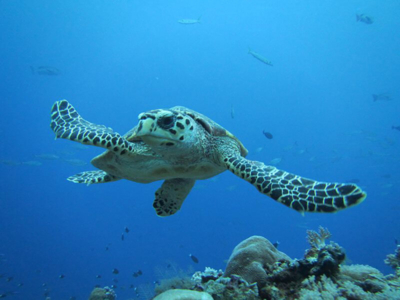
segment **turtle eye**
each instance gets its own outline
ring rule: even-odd
[[[173,114],[172,116],[164,116],[159,118],[157,122],[157,123],[161,128],[165,129],[169,129],[174,126],[176,118]]]

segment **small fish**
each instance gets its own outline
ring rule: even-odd
[[[393,129],[400,131],[400,126],[392,126],[392,130]]]
[[[192,260],[194,263],[199,263],[199,262],[198,258],[191,254],[189,254],[189,256]]]
[[[45,75],[50,76],[54,76],[62,74],[60,73],[62,72],[58,69],[54,67],[48,66],[40,66],[36,68],[32,66],[30,66],[30,67],[32,74]]]
[[[138,272],[134,272],[132,276],[134,277],[138,277],[143,274],[141,270],[136,271]]]
[[[16,166],[21,165],[21,162],[12,160],[0,160],[0,164],[1,163],[5,165],[12,166]]]
[[[57,160],[61,158],[57,155],[53,154],[39,154],[34,156],[36,157],[34,158],[38,158],[44,160]]]
[[[266,64],[270,66],[273,66],[272,62],[267,59],[261,55],[253,51],[249,48],[248,54],[252,55],[253,57]]]
[[[264,136],[268,139],[273,139],[273,135],[271,133],[264,130],[263,131]]]
[[[113,275],[114,274],[119,274],[119,270],[115,268],[112,270]]]
[[[357,22],[360,21],[366,24],[368,24],[368,25],[373,23],[374,21],[372,17],[364,14],[356,14],[356,20]]]
[[[74,296],[72,296],[68,299],[71,300],[76,300],[76,297]]]
[[[128,227],[124,227],[126,228],[124,229],[126,233],[129,233],[130,231]]]
[[[42,164],[41,162],[37,161],[26,161],[21,163],[24,165],[33,166],[41,166]]]
[[[374,102],[379,101],[391,101],[392,99],[392,97],[387,93],[382,93],[380,94],[372,94],[373,100]]]
[[[398,245],[400,245],[398,240],[397,239],[394,240],[395,242],[396,247]]]
[[[7,277],[6,280],[6,282],[9,282],[13,280],[13,277]]]
[[[66,275],[62,274],[60,275],[59,276],[60,280],[61,279],[65,278],[65,276]]]
[[[111,288],[116,289],[117,287],[117,285],[113,285],[115,284],[111,285]]]
[[[121,239],[123,242],[125,238],[124,239],[124,234],[122,232]]]
[[[231,115],[231,118],[234,119],[235,115],[235,111],[233,105],[231,105],[231,113],[230,111]]]
[[[201,17],[197,18],[199,19],[182,19],[178,20],[178,23],[186,25],[188,25],[200,23],[200,21]]]
[[[96,279],[97,278],[99,279],[103,277],[100,275],[96,275]]]
[[[118,283],[118,279],[115,278],[114,277],[113,282]]]
[[[273,243],[273,246],[277,249],[280,243],[281,242],[277,241]]]

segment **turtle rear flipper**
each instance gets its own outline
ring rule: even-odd
[[[319,182],[301,177],[278,169],[272,166],[268,166],[260,162],[248,160],[238,155],[232,155],[227,157],[223,160],[228,169],[236,175],[246,180],[256,187],[260,192],[285,205],[300,212],[314,212],[329,213],[338,211],[361,203],[366,197],[366,193],[361,190],[357,185],[353,184],[331,183]]]
[[[134,144],[129,142],[119,134],[113,131],[113,130],[102,125],[97,125],[84,120],[67,100],[62,100],[54,103],[54,104],[51,110],[51,122],[50,127],[55,133],[57,138],[63,138],[82,143],[88,145],[92,145],[104,148],[122,155],[127,152],[134,152]]]
[[[178,178],[172,179],[165,180],[161,187],[157,190],[155,194],[156,198],[154,201],[153,206],[156,211],[157,215],[163,217],[172,215],[176,213],[181,207],[184,201],[191,190],[195,183],[195,179],[187,179]]]
[[[97,171],[90,171],[82,172],[72,176],[68,177],[67,180],[68,180],[75,183],[83,183],[88,185],[93,184],[101,183],[105,183],[118,180],[121,178],[112,175],[106,172],[99,170],[95,170]]]

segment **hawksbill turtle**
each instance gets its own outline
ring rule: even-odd
[[[170,216],[178,211],[197,180],[208,179],[227,170],[252,184],[258,191],[299,212],[317,212],[326,213],[335,212],[359,204],[366,198],[366,194],[355,184],[320,182],[289,173],[257,161],[252,161],[245,158],[248,152],[242,143],[231,133],[209,118],[193,110],[180,106],[176,106],[169,109],[158,109],[138,114],[139,124],[122,136],[108,127],[94,124],[83,119],[67,100],[56,101],[51,110],[51,128],[55,133],[57,138],[67,139],[87,145],[91,145],[108,149],[90,162],[99,170],[83,172],[67,178],[71,182],[90,184],[104,183],[124,179],[140,183],[148,183],[164,179],[162,186],[156,191],[153,206],[158,216]]]

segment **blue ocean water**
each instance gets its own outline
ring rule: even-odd
[[[332,239],[346,249],[349,263],[368,264],[387,274],[393,271],[382,262],[395,248],[395,239],[400,239],[400,172],[400,131],[391,128],[400,125],[400,19],[400,3],[394,0],[380,1],[275,1],[140,1],[128,0],[50,1],[4,0],[0,2],[0,87],[1,93],[0,128],[1,147],[0,158],[0,292],[11,299],[86,299],[95,285],[116,285],[117,299],[146,298],[144,287],[139,294],[131,286],[152,286],[171,264],[183,270],[202,271],[207,266],[224,269],[226,261],[237,244],[252,235],[262,235],[272,242],[280,241],[279,249],[293,258],[301,258],[307,246],[306,230],[326,227],[332,232]],[[138,113],[154,109],[183,105],[205,114],[235,134],[249,150],[248,158],[268,163],[278,161],[277,168],[314,179],[337,182],[356,181],[369,195],[361,205],[333,214],[300,214],[262,195],[252,186],[228,172],[206,181],[198,181],[178,213],[168,218],[158,218],[151,204],[161,181],[145,185],[123,180],[111,183],[87,186],[67,182],[66,177],[93,168],[90,164],[91,158],[103,152],[102,148],[80,146],[70,141],[56,140],[49,127],[51,106],[56,100],[69,99],[86,120],[108,126],[122,134],[136,126]],[[262,63],[247,53],[249,48],[273,62],[272,67]],[[356,14],[367,14],[375,19],[371,25],[356,21]],[[199,24],[181,25],[179,19],[201,17]],[[61,72],[56,75],[40,74],[43,65]],[[391,100],[373,101],[372,94],[387,94]],[[130,231],[122,242],[121,236],[126,226]],[[264,129],[275,137],[270,140],[263,135]],[[200,261],[196,265],[188,255],[194,254]],[[138,277],[131,276],[139,270],[144,274]],[[111,273],[115,267],[120,274]]]

